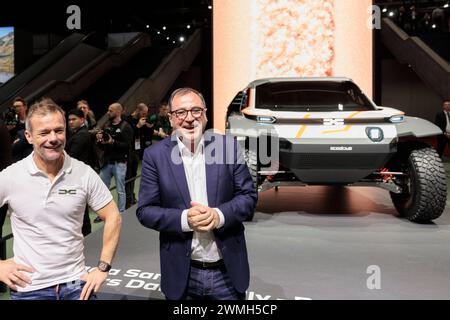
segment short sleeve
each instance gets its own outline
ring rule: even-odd
[[[99,210],[106,206],[113,198],[111,193],[100,177],[92,168],[88,167],[89,173],[88,183],[87,190],[88,191],[87,198],[88,205],[95,211]]]

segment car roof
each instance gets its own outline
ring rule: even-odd
[[[353,82],[353,80],[349,78],[343,77],[278,77],[274,78],[268,78],[258,79],[251,82],[248,86],[249,87],[255,87],[264,84],[268,83],[281,82],[346,82],[348,81]]]

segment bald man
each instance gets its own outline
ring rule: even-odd
[[[117,188],[118,198],[118,206],[121,213],[125,211],[126,200],[125,183],[125,179],[127,167],[127,162],[129,159],[133,137],[133,131],[130,125],[125,121],[121,117],[124,108],[118,103],[114,103],[109,106],[107,114],[109,119],[109,122],[105,129],[96,134],[96,141],[100,148],[104,151],[103,158],[103,165],[100,171],[100,177],[109,189],[112,176],[114,176]],[[98,217],[94,222],[99,222],[102,220]]]

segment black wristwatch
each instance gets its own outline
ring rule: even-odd
[[[103,272],[107,272],[111,269],[111,265],[104,261],[102,261],[100,260],[97,267],[98,267],[99,270]]]

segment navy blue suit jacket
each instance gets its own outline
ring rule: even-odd
[[[190,196],[183,165],[175,135],[153,145],[145,150],[142,166],[142,171],[137,216],[142,225],[160,231],[161,289],[168,299],[180,299],[187,287],[190,266],[191,246],[193,232],[182,232],[181,217],[183,210],[190,208]],[[208,205],[212,208],[219,208],[224,215],[225,223],[222,227],[213,231],[218,248],[222,255],[229,276],[235,288],[239,292],[244,293],[249,285],[249,269],[243,222],[254,210],[257,202],[257,194],[254,189],[251,177],[237,142],[233,137],[214,134],[205,134],[205,155]]]

